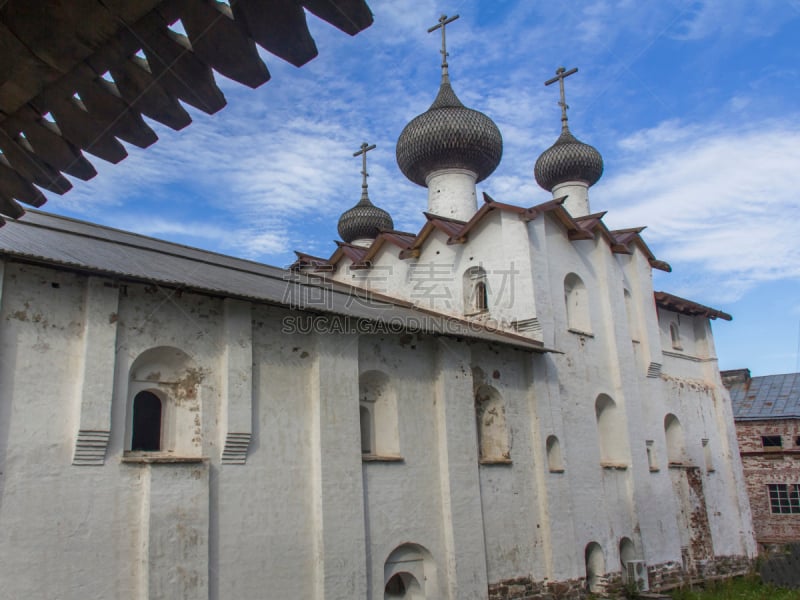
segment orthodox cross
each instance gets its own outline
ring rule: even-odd
[[[565,100],[564,79],[569,76],[577,72],[578,68],[573,68],[568,71],[562,66],[557,69],[556,76],[548,80],[544,84],[547,86],[552,84],[558,81],[560,88],[560,100],[558,104],[561,106],[562,112],[561,120],[563,129],[567,127],[567,109],[569,108]]]
[[[367,152],[376,148],[375,144],[370,145],[365,142],[360,145],[360,150],[354,153],[353,156],[356,157],[360,155],[362,156],[362,169],[361,173],[363,177],[362,180],[362,199],[368,199],[367,188],[368,188],[367,179],[368,175],[367,170]]]
[[[444,79],[448,77],[448,67],[447,58],[448,54],[446,50],[446,26],[459,18],[459,14],[449,18],[445,15],[441,15],[438,20],[438,24],[428,29],[428,34],[438,29],[441,29],[442,35],[442,47],[441,51],[442,57],[442,71]]]

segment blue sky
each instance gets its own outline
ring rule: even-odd
[[[351,157],[363,140],[378,145],[370,155],[370,197],[392,214],[397,229],[418,231],[426,205],[426,190],[406,181],[395,164],[395,142],[405,124],[433,102],[440,77],[439,35],[425,33],[441,13],[461,15],[448,29],[449,70],[455,91],[467,106],[484,112],[496,122],[504,137],[504,157],[496,172],[477,187],[499,201],[531,206],[551,197],[533,181],[533,162],[559,135],[558,86],[543,86],[560,65],[580,71],[566,81],[571,130],[578,138],[597,147],[605,161],[605,176],[589,191],[592,211],[608,210],[605,221],[612,228],[648,225],[643,235],[657,256],[673,265],[673,274],[654,273],[655,287],[731,312],[734,321],[713,323],[721,369],[749,367],[754,375],[796,371],[800,321],[800,244],[796,230],[800,209],[800,48],[800,0],[617,1],[563,2],[524,0],[491,1],[373,0],[374,26],[352,38],[310,15],[309,24],[321,55],[299,70],[264,52],[273,79],[255,91],[217,76],[230,105],[212,117],[190,109],[195,123],[178,133],[153,123],[161,140],[145,151],[129,147],[130,156],[117,167],[93,159],[100,175],[59,198],[51,194],[46,210],[284,267],[293,262],[295,249],[326,256],[332,252],[338,215],[359,200],[361,160]]]

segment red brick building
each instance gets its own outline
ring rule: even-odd
[[[751,377],[748,369],[722,372],[724,383],[730,390],[738,439],[750,501],[756,538],[760,546],[800,541],[800,373],[755,377]]]

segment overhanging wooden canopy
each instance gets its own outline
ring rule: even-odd
[[[254,89],[269,79],[268,68],[258,56],[255,44],[299,67],[318,54],[306,23],[306,10],[352,36],[372,24],[372,14],[364,0],[230,0],[229,4],[211,0],[6,0],[0,10],[0,226],[4,215],[16,219],[25,213],[19,202],[39,207],[47,200],[39,188],[62,195],[72,187],[64,173],[86,181],[97,173],[83,151],[116,164],[128,155],[120,139],[139,147],[149,147],[158,137],[142,118],[142,114],[177,131],[192,121],[181,102],[211,114],[227,104],[214,79],[213,70]],[[179,19],[186,36],[171,28]]]

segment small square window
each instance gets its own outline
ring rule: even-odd
[[[773,435],[769,436],[761,436],[762,446],[765,451],[776,451],[782,449],[782,437],[779,435]]]
[[[800,436],[796,436],[798,437],[795,437],[795,444],[796,446],[800,446]]]
[[[767,484],[770,503],[770,509],[773,514],[800,514],[800,484]]]

